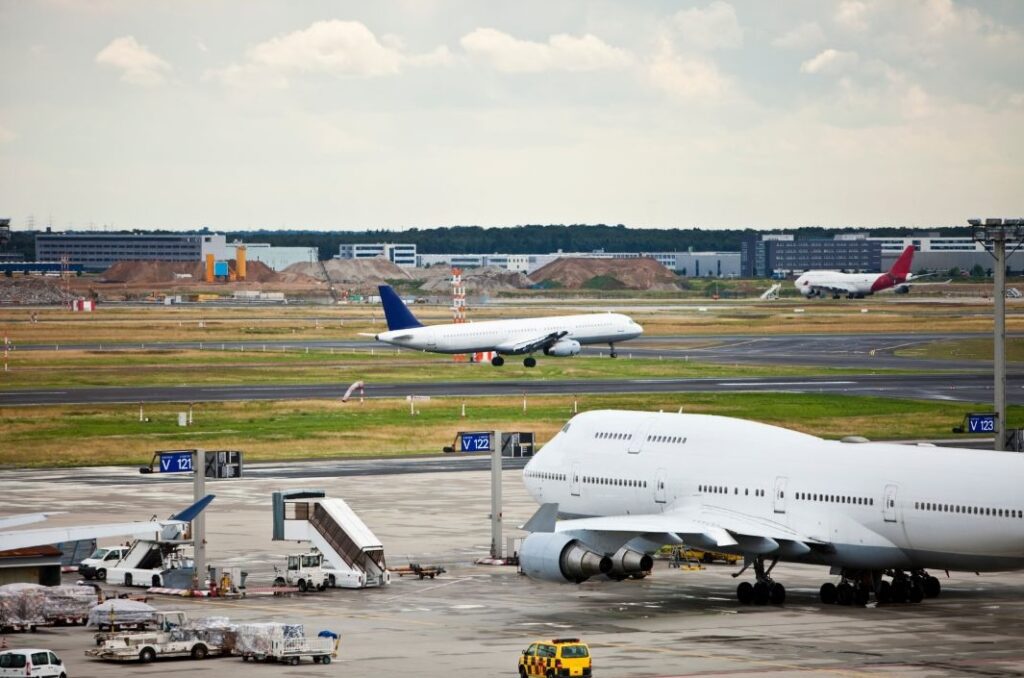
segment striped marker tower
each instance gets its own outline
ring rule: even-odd
[[[452,299],[453,323],[460,324],[466,322],[466,305],[465,288],[462,279],[462,272],[460,268],[453,267],[451,270],[452,290]],[[457,362],[466,362],[468,358],[466,354],[455,354],[453,359]]]

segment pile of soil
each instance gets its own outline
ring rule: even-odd
[[[379,284],[388,280],[411,280],[412,276],[403,268],[382,257],[367,259],[333,259],[323,262],[332,282],[355,285]],[[285,268],[283,274],[302,274],[323,281],[324,277],[323,272],[319,265],[315,263],[297,263]]]
[[[22,304],[29,305],[62,304],[77,298],[77,295],[67,294],[62,290],[62,281],[58,278],[34,277],[0,278],[0,304]]]
[[[601,289],[671,290],[677,289],[678,276],[655,260],[648,258],[619,259],[577,258],[560,258],[531,273],[530,278],[538,284],[551,283],[570,289],[588,288]]]
[[[483,293],[488,294],[501,291],[530,288],[534,282],[524,274],[498,267],[483,267],[462,270],[462,279],[467,292],[473,294]],[[420,288],[423,292],[446,293],[451,291],[451,269],[443,266],[437,266],[429,269],[418,269],[412,272],[416,278],[424,280]]]
[[[170,283],[203,283],[206,265],[202,262],[148,261],[123,261],[116,263],[102,273],[99,280],[106,283],[147,284]],[[280,275],[262,262],[249,259],[246,263],[246,282],[265,283],[283,282]],[[290,282],[313,282],[308,280],[295,280]],[[180,278],[185,275],[191,276],[191,278]],[[235,266],[233,259],[230,265]]]

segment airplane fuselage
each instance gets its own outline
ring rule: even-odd
[[[612,344],[638,337],[642,334],[642,328],[625,315],[612,313],[600,314],[589,314],[489,321],[428,326],[383,332],[375,336],[378,341],[409,349],[452,354],[486,351],[499,351],[520,341],[547,334],[565,332],[564,339],[578,341],[580,345],[593,344]]]
[[[804,297],[817,296],[838,295],[856,297],[864,297],[900,284],[903,280],[898,279],[887,273],[877,273],[857,274],[834,271],[808,271],[797,278],[793,285]]]
[[[779,559],[851,568],[884,569],[934,568],[973,571],[1024,569],[1024,497],[1019,480],[1024,470],[1024,456],[1012,453],[881,443],[843,443],[746,420],[704,415],[602,411],[578,415],[529,462],[524,471],[525,486],[537,503],[557,503],[562,517],[573,518],[666,513],[681,507],[703,506],[784,527],[814,540],[821,547],[804,554],[777,554]],[[745,553],[742,543],[732,551]]]

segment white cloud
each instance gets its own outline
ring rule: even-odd
[[[815,48],[823,44],[826,39],[824,32],[820,26],[815,22],[806,22],[801,24],[784,34],[776,38],[772,42],[773,46],[786,49],[808,49]]]
[[[868,4],[859,0],[844,0],[838,7],[835,13],[834,18],[835,22],[842,27],[855,31],[862,31],[868,28],[868,22],[871,9]]]
[[[17,135],[12,131],[6,128],[2,125],[0,125],[0,144],[7,143],[17,138]]]
[[[679,11],[674,15],[672,21],[686,49],[711,50],[722,48],[736,48],[741,46],[743,41],[743,30],[739,25],[735,9],[729,4],[720,0],[716,0],[703,9],[695,8]]]
[[[619,69],[627,66],[634,60],[627,51],[609,45],[591,34],[586,34],[580,37],[564,34],[553,35],[544,43],[522,40],[492,28],[479,28],[461,38],[460,43],[467,53],[486,62],[497,70],[510,73],[536,73],[548,71],[568,71],[575,72]]]
[[[716,101],[724,96],[729,91],[729,81],[719,71],[713,61],[700,57],[675,54],[670,41],[664,40],[660,50],[650,62],[648,72],[650,80],[654,86],[678,98],[692,100]]]
[[[250,49],[248,55],[250,62],[284,73],[310,72],[346,76],[367,77],[391,75],[399,72],[403,57],[401,53],[383,45],[366,26],[358,22],[332,20],[315,22],[307,28],[270,39]]]
[[[158,85],[165,81],[167,75],[171,70],[171,66],[166,62],[137,41],[133,36],[125,36],[113,40],[95,56],[96,63],[113,67],[121,71],[121,79],[126,82],[137,85],[148,86]]]
[[[829,48],[821,52],[814,57],[803,62],[800,67],[801,73],[828,75],[835,75],[840,74],[856,65],[859,60],[857,53],[848,51],[841,51]]]
[[[276,88],[288,87],[288,78],[301,74],[318,74],[342,77],[372,78],[398,75],[404,66],[424,67],[447,65],[453,60],[448,48],[443,45],[426,54],[407,54],[400,37],[385,34],[380,39],[361,22],[331,20],[314,22],[307,28],[278,36],[258,44],[248,50],[244,62],[206,71],[203,76],[203,81],[218,81],[230,87],[243,88],[263,87]]]

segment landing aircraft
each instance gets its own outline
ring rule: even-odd
[[[934,274],[914,276],[910,271],[914,250],[911,244],[905,248],[888,272],[880,274],[856,274],[825,270],[816,270],[808,271],[799,276],[793,284],[803,297],[821,297],[831,294],[835,300],[844,295],[848,298],[862,298],[884,290],[891,289],[898,294],[908,293],[912,284],[945,284],[949,283],[917,283],[916,281]]]
[[[177,529],[181,526],[190,522],[214,499],[215,495],[207,495],[194,504],[164,520],[157,520],[76,526],[63,528],[24,529],[20,530],[0,532],[0,551],[76,541],[85,539],[124,536],[153,538],[167,529]],[[41,522],[54,513],[37,513],[35,514],[19,514],[0,518],[0,528],[6,528]]]
[[[497,353],[490,363],[498,368],[504,364],[504,355],[525,355],[523,365],[529,369],[536,365],[535,352],[557,357],[576,356],[580,351],[583,344],[609,344],[611,357],[616,357],[615,344],[638,337],[643,333],[643,328],[626,315],[611,313],[594,313],[590,314],[487,321],[472,323],[438,325],[426,327],[422,325],[390,286],[381,284],[379,290],[389,331],[374,335],[377,340],[400,347],[431,352],[451,354],[492,351]]]
[[[1024,456],[1011,453],[897,444],[830,441],[795,431],[751,421],[711,415],[651,413],[610,410],[577,414],[524,468],[524,481],[529,494],[542,506],[523,528],[531,532],[520,547],[520,566],[527,575],[540,580],[579,583],[596,576],[618,580],[643,576],[653,565],[651,554],[664,544],[679,545],[741,555],[745,563],[735,577],[753,567],[754,579],[738,584],[736,595],[742,604],[782,604],[787,596],[783,585],[771,576],[777,562],[794,562],[828,566],[838,579],[821,585],[821,602],[864,605],[872,595],[879,603],[917,602],[940,594],[940,581],[926,570],[997,571],[1024,569],[1024,495],[1019,480],[1024,472]]]

